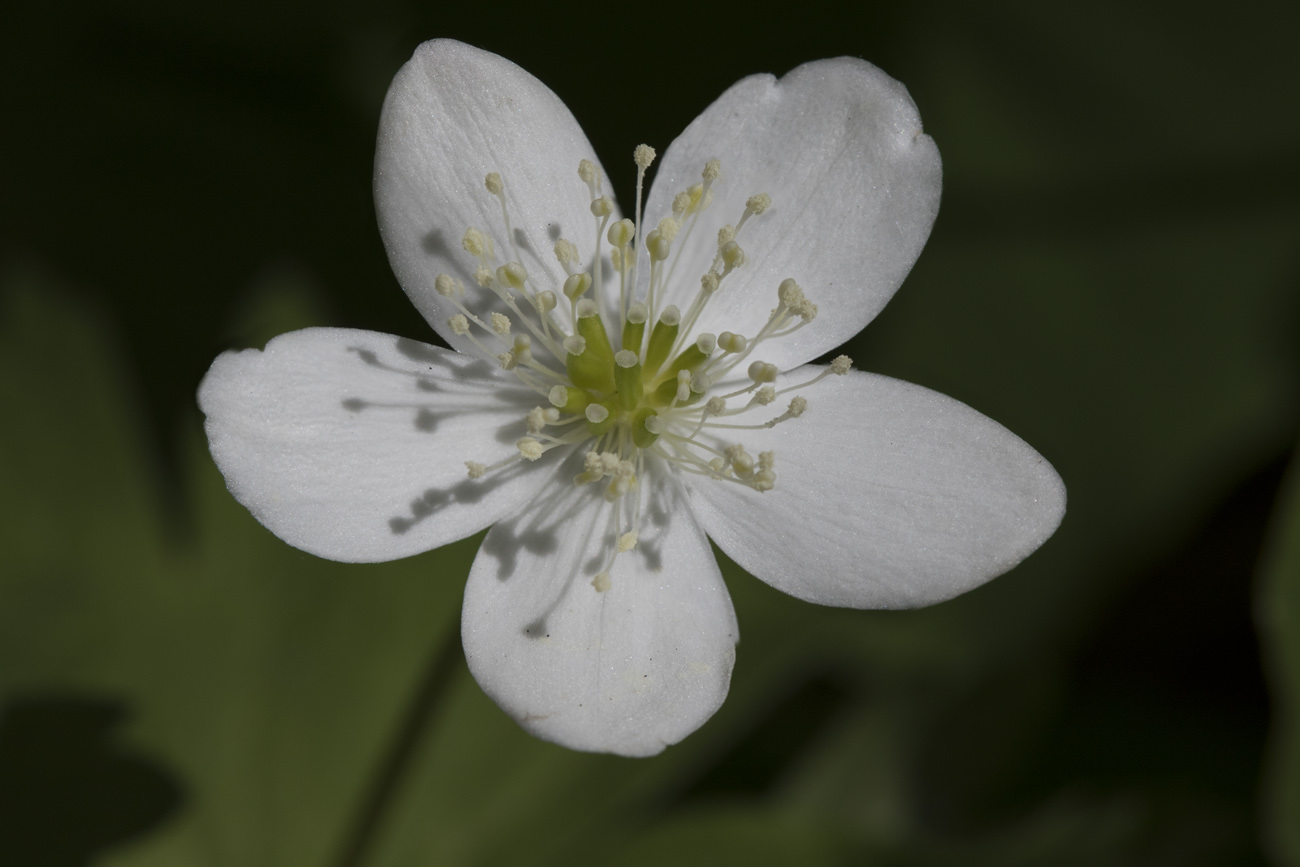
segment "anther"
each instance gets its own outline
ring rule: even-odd
[[[465,465],[468,471],[468,477],[471,479],[477,479],[481,478],[485,475],[487,468],[484,464],[472,461],[466,461]]]
[[[554,292],[550,290],[544,290],[538,294],[534,300],[534,304],[540,313],[545,314],[555,309],[557,305],[557,299]]]
[[[852,360],[846,355],[840,355],[833,360],[830,367],[832,372],[837,375],[844,375],[848,373],[852,365]]]
[[[607,239],[613,247],[620,249],[628,245],[633,239],[635,227],[631,220],[621,219],[611,224],[607,233]]]
[[[711,159],[706,164],[702,173],[703,180],[711,182],[717,180],[721,174],[721,165],[719,160],[715,159]]]
[[[610,216],[613,211],[613,202],[608,196],[601,196],[592,200],[590,207],[591,212],[595,217],[604,218]]]
[[[717,242],[719,248],[728,243],[733,241],[736,235],[736,230],[734,226],[727,224],[718,229]]]
[[[725,266],[725,271],[728,272],[743,265],[745,261],[745,255],[738,243],[733,240],[722,245],[719,251]]]
[[[509,334],[511,330],[511,320],[505,315],[498,312],[493,312],[490,318],[492,329],[497,336],[505,336]]]
[[[538,434],[544,429],[547,423],[545,412],[542,407],[534,407],[528,414],[526,418],[526,425],[527,429],[530,434]]]
[[[761,215],[771,206],[771,199],[769,195],[765,193],[760,193],[749,198],[746,203],[746,210],[756,215]]]
[[[717,345],[726,353],[739,353],[744,351],[747,345],[747,339],[742,335],[727,331],[723,331],[717,338]]]
[[[459,285],[453,278],[446,274],[438,274],[435,279],[434,286],[437,293],[444,297],[451,298],[461,294]]]
[[[499,173],[491,172],[486,175],[485,180],[485,187],[491,194],[499,196],[503,191],[503,182]]]
[[[465,315],[458,314],[453,316],[448,320],[448,324],[453,333],[459,336],[464,336],[469,334],[469,322]]]
[[[484,266],[479,264],[474,273],[474,279],[479,286],[486,288],[491,285],[493,278],[491,270]]]
[[[720,279],[716,272],[710,271],[704,274],[701,279],[701,289],[705,292],[711,294],[717,290],[720,284]]]
[[[642,170],[647,169],[652,163],[656,156],[656,150],[647,144],[639,144],[634,151],[634,162]]]
[[[572,242],[562,238],[555,242],[553,249],[558,262],[567,269],[570,266],[576,264],[579,260],[579,254],[576,245]]]
[[[620,553],[625,553],[635,548],[638,541],[638,534],[635,530],[622,534],[619,538],[617,544],[617,551]]]
[[[499,267],[496,272],[497,279],[504,286],[509,286],[518,290],[522,290],[528,276],[526,271],[522,265],[516,262],[511,262]]]
[[[662,233],[657,229],[648,233],[645,238],[645,245],[652,261],[661,261],[667,259],[671,250],[671,243],[669,239],[664,237]]]
[[[611,586],[610,578],[608,572],[600,572],[592,579],[591,586],[599,593],[603,593],[609,590]]]
[[[781,282],[778,288],[778,296],[781,303],[787,307],[795,310],[805,298],[801,289],[793,278],[787,278]]]
[[[749,367],[747,372],[750,379],[756,383],[770,383],[775,381],[779,373],[779,369],[776,365],[759,361],[754,361]]]
[[[571,301],[575,301],[583,295],[593,283],[590,274],[584,272],[572,275],[566,279],[563,285],[563,292]]]
[[[473,227],[469,227],[466,231],[462,241],[462,246],[467,252],[476,257],[483,256],[488,250],[489,242],[485,235],[479,230]]]
[[[581,180],[590,185],[595,182],[597,175],[597,171],[595,165],[590,160],[582,159],[579,164],[578,170],[578,174]]]
[[[530,461],[535,461],[541,457],[545,450],[541,443],[537,440],[531,437],[525,437],[520,439],[516,442],[516,446],[523,457]]]

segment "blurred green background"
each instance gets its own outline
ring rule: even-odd
[[[1300,471],[1293,462],[1300,418],[1300,17],[1295,4],[928,2],[708,8],[702,5],[199,2],[108,0],[8,7],[0,34],[0,864],[130,867],[338,867],[465,864],[1300,865]],[[862,367],[938,388],[1004,423],[1053,461],[1069,487],[1070,510],[1058,534],[1018,569],[966,597],[923,611],[891,613],[824,610],[785,597],[723,562],[743,632],[729,701],[701,731],[650,761],[577,754],[528,738],[478,691],[459,654],[458,605],[478,538],[398,563],[354,567],[321,561],[278,542],[231,499],[206,453],[193,391],[215,354],[306,325],[335,324],[434,340],[392,278],[375,227],[369,180],[377,115],[389,78],[422,39],[453,36],[510,57],[551,86],[576,113],[628,201],[634,144],[662,146],[738,77],[844,53],[868,58],[908,86],[946,162],[944,205],[929,244],[901,293],[848,350]]]

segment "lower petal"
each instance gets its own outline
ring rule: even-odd
[[[1050,464],[1031,447],[1002,426],[960,402],[922,387],[883,376],[851,371],[845,376],[830,376],[808,391],[808,408],[802,416],[760,431],[735,431],[749,452],[775,451],[777,480],[773,490],[763,493],[720,480],[700,479],[688,483],[694,509],[709,536],[742,567],[779,590],[818,604],[858,608],[903,608],[930,604],[956,596],[1012,568],[1041,545],[1056,529],[1065,511],[1065,486]],[[789,374],[792,383],[806,380],[824,368],[807,366]]]
[[[578,488],[566,481],[516,516],[492,527],[475,561],[466,590],[462,622],[464,647],[471,672],[487,694],[533,735],[574,749],[640,756],[655,754],[700,727],[720,706],[728,689],[738,631],[730,599],[705,535],[688,511],[681,487],[665,474],[653,473],[641,482],[646,491],[636,548],[612,556],[613,546],[628,525],[610,524],[610,509],[594,485]],[[606,569],[612,555],[608,589],[598,593],[592,580]]]
[[[524,434],[524,413],[545,400],[507,380],[490,363],[402,338],[356,330],[317,328],[280,335],[261,350],[230,351],[217,358],[202,382],[198,396],[211,451],[233,495],[266,527],[291,545],[320,556],[349,562],[372,562],[412,555],[473,534],[514,509],[547,480],[554,462],[517,463],[479,480],[467,479],[466,460],[489,464],[518,455],[513,443]]]

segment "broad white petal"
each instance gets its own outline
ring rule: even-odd
[[[524,414],[541,400],[511,382],[488,362],[394,336],[356,330],[316,328],[276,336],[264,349],[227,352],[217,358],[201,383],[198,396],[211,451],[233,495],[267,528],[292,545],[325,558],[355,562],[390,560],[425,551],[473,534],[526,501],[554,470],[553,461],[515,464],[480,480],[468,480],[465,460],[488,464],[517,454],[513,443],[524,434]]]
[[[552,251],[560,236],[576,243],[588,264],[595,244],[596,223],[589,209],[590,195],[576,171],[583,157],[600,166],[580,126],[560,99],[540,81],[506,59],[452,40],[434,40],[421,45],[393,79],[383,106],[376,149],[374,188],[379,226],[395,275],[415,306],[450,345],[466,354],[478,352],[465,338],[452,334],[445,322],[458,311],[434,291],[435,277],[442,272],[458,278],[468,290],[467,306],[485,320],[492,310],[509,313],[493,294],[479,288],[472,275],[479,262],[461,247],[466,229],[473,226],[494,239],[498,261],[523,263],[535,290],[560,290],[565,275]],[[491,171],[502,175],[514,236],[507,236],[500,202],[484,188],[484,178]]]
[[[641,484],[648,486],[638,547],[617,555],[606,592],[595,591],[592,578],[603,570],[616,535],[598,486],[557,486],[526,511],[491,528],[473,566],[466,590],[462,620],[463,643],[470,670],[485,692],[532,735],[575,749],[641,756],[654,754],[697,729],[718,709],[727,693],[738,631],[731,602],[705,535],[690,515],[680,486],[664,473],[653,472]]]
[[[751,573],[784,592],[820,604],[859,608],[900,608],[930,604],[956,596],[1012,568],[1042,544],[1057,528],[1065,509],[1065,486],[1043,456],[1002,426],[958,401],[922,387],[882,376],[853,371],[845,376],[831,376],[807,390],[808,407],[804,415],[763,431],[733,431],[751,454],[775,450],[776,489],[762,494],[736,484],[705,479],[688,483],[694,508],[706,531],[719,547]],[[790,374],[790,383],[802,382],[823,368],[808,366]],[[773,417],[785,409],[773,404]]]
[[[697,330],[717,333],[726,330],[753,336],[776,304],[776,290],[783,278],[794,278],[821,310],[816,322],[788,338],[764,346],[762,357],[785,368],[811,360],[857,333],[885,306],[920,254],[938,210],[942,167],[935,142],[923,133],[919,114],[905,87],[866,61],[846,57],[803,64],[779,80],[770,75],[755,75],[739,81],[699,116],[668,148],[656,175],[646,214],[651,224],[670,213],[673,195],[700,181],[702,168],[710,158],[720,159],[723,175],[713,186],[714,201],[685,240],[679,235],[681,254],[666,301],[686,308],[715,257],[718,227],[739,222],[749,196],[767,192],[773,201],[769,211],[748,221],[737,240],[747,255],[744,266],[728,276],[702,316]]]

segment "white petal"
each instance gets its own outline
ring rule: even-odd
[[[768,192],[773,202],[768,212],[750,219],[737,241],[746,253],[746,264],[728,276],[702,316],[697,331],[755,333],[776,304],[778,284],[793,277],[820,309],[816,322],[786,339],[764,345],[762,357],[784,368],[803,363],[846,341],[876,316],[903,281],[921,251],[938,210],[942,167],[934,141],[923,134],[919,114],[905,87],[869,63],[850,57],[803,64],[779,80],[769,74],[747,77],[729,89],[672,143],[659,166],[646,213],[650,224],[669,213],[674,194],[701,180],[701,170],[708,159],[720,159],[723,175],[714,185],[714,200],[683,247],[667,301],[685,308],[716,253],[717,229],[725,223],[737,224],[751,195]]]
[[[596,227],[586,186],[576,173],[583,157],[600,166],[581,128],[560,99],[541,82],[505,58],[447,39],[423,43],[393,79],[383,106],[376,149],[374,188],[379,226],[395,275],[417,308],[451,346],[469,354],[477,351],[467,340],[451,333],[445,322],[458,311],[434,292],[434,277],[443,272],[459,279],[468,290],[468,307],[485,320],[492,310],[506,311],[491,293],[479,289],[472,276],[479,262],[461,248],[465,230],[473,225],[494,240],[499,262],[521,261],[536,290],[560,290],[565,275],[552,252],[555,241],[562,236],[578,245],[588,263],[594,248]],[[484,178],[491,171],[503,176],[516,249],[507,235],[499,201],[485,189]]]
[[[697,516],[713,540],[744,568],[776,588],[814,603],[859,608],[902,608],[934,603],[960,594],[1013,567],[1051,536],[1065,512],[1065,488],[1048,461],[1007,429],[956,400],[913,384],[852,370],[847,376],[831,376],[807,390],[808,407],[803,416],[762,431],[733,431],[751,454],[775,450],[776,489],[762,494],[728,482],[705,480],[688,483]],[[790,383],[801,382],[821,369],[810,365],[790,375]],[[773,404],[773,417],[785,409]]]
[[[473,534],[526,501],[554,470],[553,462],[520,463],[477,481],[468,480],[465,460],[489,464],[517,453],[513,443],[524,434],[524,413],[542,400],[513,384],[487,362],[406,339],[365,331],[318,328],[278,336],[261,351],[227,352],[217,358],[200,385],[199,398],[211,452],[232,493],[266,527],[293,546],[329,559],[356,562],[388,560],[421,552]]]
[[[727,693],[738,632],[732,605],[706,537],[688,511],[680,485],[663,473],[643,480],[648,496],[636,549],[617,555],[607,591],[597,592],[591,581],[604,567],[614,536],[608,521],[608,509],[595,486],[556,486],[540,503],[491,529],[473,566],[466,591],[462,621],[464,647],[471,672],[487,694],[532,734],[574,749],[642,756],[654,754],[697,729],[718,709]]]

